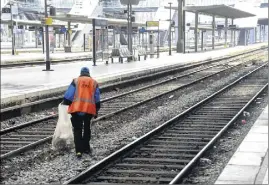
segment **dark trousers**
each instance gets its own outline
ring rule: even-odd
[[[88,114],[81,116],[76,113],[73,113],[71,119],[72,124],[74,133],[74,140],[76,152],[81,152],[81,153],[85,151],[90,150],[90,146],[89,142],[91,137],[91,133],[90,124],[92,117],[92,115]],[[82,132],[83,130],[83,134]]]

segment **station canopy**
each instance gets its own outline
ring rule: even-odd
[[[233,19],[250,17],[255,16],[254,14],[244,11],[238,9],[225,5],[212,5],[208,6],[186,6],[185,5],[184,10],[188,12],[194,12],[192,13],[198,12],[201,14],[210,15],[214,15],[217,17],[231,18]],[[175,6],[170,7],[175,10],[178,10],[178,8],[179,7]],[[165,8],[169,9],[169,7],[167,5]]]
[[[87,24],[92,24],[92,20],[95,19],[101,20],[105,20],[109,23],[107,24],[113,26],[126,26],[128,24],[127,20],[121,19],[114,19],[108,18],[94,17],[82,16],[74,15],[66,14],[68,15],[58,16],[53,16],[51,17],[55,20],[59,20],[62,21],[69,22],[69,21],[74,23],[74,22],[78,23]],[[146,24],[144,23],[143,23],[133,22],[132,25],[135,26],[142,26]]]

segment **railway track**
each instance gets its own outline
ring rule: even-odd
[[[94,122],[106,119],[114,115],[127,110],[136,106],[140,105],[177,90],[182,89],[196,83],[242,64],[242,63],[237,61],[237,59],[232,60],[225,62],[230,64],[228,66],[224,63],[212,65],[204,68],[181,75],[153,84],[137,89],[112,97],[102,100],[102,108],[100,111],[100,117],[92,121]],[[0,131],[1,137],[1,159],[7,158],[20,153],[28,150],[34,147],[50,140],[54,131],[56,125],[57,119],[56,121],[57,115],[53,115],[37,120],[26,123],[16,126],[5,129]],[[148,96],[140,96],[146,94]]]
[[[180,183],[182,179],[201,157],[228,128],[256,98],[259,94],[265,90],[268,86],[267,64],[259,67],[208,97],[177,116],[164,123],[155,129],[115,152],[63,184],[93,184],[97,185],[128,184],[173,184]]]
[[[153,83],[159,78],[172,76],[177,73],[187,70],[194,68],[199,67],[206,65],[211,65],[217,62],[225,60],[229,60],[239,58],[243,56],[257,55],[263,52],[267,48],[262,48],[242,53],[231,56],[229,56],[222,58],[200,62],[194,64],[190,64],[182,66],[178,66],[174,68],[156,73],[136,78],[123,80],[123,81],[101,86],[101,92],[103,93],[113,91],[113,89],[121,89],[127,87],[131,85],[129,84],[136,85],[140,83],[144,83],[147,81],[152,81]],[[62,95],[57,96],[46,98],[32,102],[14,106],[8,105],[1,105],[1,121],[3,121],[28,113],[46,109],[56,107],[62,100]]]

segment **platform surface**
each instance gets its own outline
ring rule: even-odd
[[[248,134],[238,148],[218,178],[215,184],[268,184],[268,105],[263,111],[254,124]]]
[[[45,58],[45,54],[41,53],[28,53],[24,52],[26,53],[20,53],[17,55],[5,54],[1,54],[1,64],[7,64],[13,62],[17,63],[29,61],[28,62],[39,60],[43,60],[43,62]],[[55,53],[50,53],[50,59],[53,60],[66,60],[80,58],[90,58],[92,57],[92,53],[90,52],[74,52],[70,53],[59,52]]]
[[[179,54],[173,53],[172,56],[168,56],[168,53],[161,53],[160,59],[152,59],[148,58],[145,62],[142,58],[141,61],[118,63],[117,59],[115,59],[113,64],[105,65],[105,63],[98,63],[98,66],[92,66],[92,61],[71,62],[51,65],[51,69],[55,71],[42,71],[46,66],[25,67],[19,68],[5,68],[1,69],[1,99],[32,93],[36,91],[47,90],[52,88],[56,88],[60,86],[69,85],[73,78],[78,76],[82,67],[86,66],[90,68],[90,73],[97,81],[104,78],[108,79],[111,77],[120,76],[123,74],[128,74],[149,69],[164,67],[177,64],[185,64],[197,61],[201,61],[212,57],[212,59],[249,49],[254,49],[262,46],[265,44],[254,44],[256,45],[242,46],[238,46],[236,47],[199,53]]]

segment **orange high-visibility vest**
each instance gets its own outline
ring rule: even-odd
[[[89,77],[84,76],[74,79],[74,84],[75,82],[76,89],[73,101],[71,105],[70,105],[68,109],[68,113],[83,112],[89,114],[96,115],[95,97],[94,99],[94,97],[97,85],[97,82],[93,79]]]

